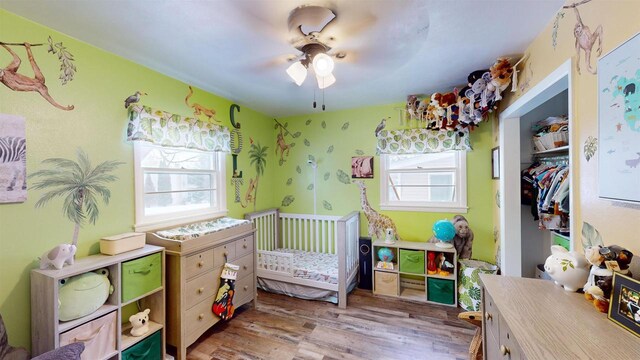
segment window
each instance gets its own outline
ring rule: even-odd
[[[445,152],[424,154],[406,154],[398,155],[386,154],[381,156],[381,209],[388,210],[449,212],[467,213],[466,196],[466,151],[449,151]]]
[[[224,178],[225,160],[224,153],[218,152],[208,152],[188,149],[164,147],[137,140],[134,145],[136,225],[136,231],[143,231],[161,226],[167,226],[226,214],[226,198]]]

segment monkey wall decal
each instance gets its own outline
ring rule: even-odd
[[[12,57],[11,62],[4,68],[0,69],[0,80],[5,86],[14,91],[20,91],[24,92],[33,91],[37,92],[52,105],[62,110],[74,110],[74,105],[62,106],[51,97],[45,82],[45,78],[37,64],[32,53],[31,46],[40,46],[43,44],[17,43],[8,43],[0,42],[0,46],[7,50]],[[26,50],[27,56],[32,68],[34,75],[33,79],[18,72],[21,62],[21,58],[8,46],[23,46]]]
[[[214,109],[206,107],[198,103],[193,103],[189,104],[189,100],[193,93],[193,88],[189,85],[189,92],[185,99],[185,104],[189,107],[193,109],[194,113],[194,117],[198,117],[199,115],[203,115],[207,117],[209,121],[213,120],[217,122],[222,122],[215,118],[216,112]]]
[[[585,54],[585,62],[587,70],[592,74],[596,74],[597,70],[591,67],[591,57],[592,49],[597,40],[598,46],[596,50],[597,56],[600,56],[602,52],[602,44],[603,30],[602,25],[598,25],[592,33],[589,27],[584,24],[581,18],[578,8],[581,5],[591,1],[592,0],[583,0],[583,1],[564,6],[563,8],[573,8],[576,16],[576,23],[574,29],[575,44],[577,60],[576,61],[576,69],[579,75],[581,73],[580,68],[580,62],[581,50],[583,50]]]

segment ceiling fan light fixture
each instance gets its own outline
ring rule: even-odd
[[[301,86],[305,79],[306,79],[307,73],[307,69],[300,61],[296,61],[288,67],[286,71],[287,73],[298,86]]]
[[[324,53],[319,53],[314,56],[312,64],[315,72],[317,76],[322,77],[326,77],[329,75],[331,75],[334,68],[334,62],[331,57]],[[335,82],[335,77],[334,80]]]
[[[336,79],[333,74],[329,73],[328,75],[323,77],[319,76],[316,72],[316,77],[319,89],[324,89],[332,85],[336,82]]]

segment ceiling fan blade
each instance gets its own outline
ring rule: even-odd
[[[330,22],[336,18],[335,12],[327,8],[319,6],[302,6],[291,11],[288,20],[289,32],[296,28],[304,35],[308,35],[313,32],[321,32]]]

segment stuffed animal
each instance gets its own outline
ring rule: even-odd
[[[457,252],[459,259],[470,259],[472,255],[472,246],[474,238],[473,231],[470,229],[469,224],[465,217],[461,215],[455,215],[452,220],[456,233],[452,241]]]
[[[588,279],[583,288],[585,294],[585,298],[593,303],[594,307],[604,313],[608,312],[610,299],[612,288],[613,272],[615,271],[628,276],[633,276],[629,270],[629,265],[633,257],[631,252],[619,246],[615,245],[604,247],[600,245],[595,245],[585,248],[585,256],[591,265],[591,268]]]
[[[440,129],[443,130],[452,130],[456,127],[452,123],[450,114],[451,115],[452,110],[451,107],[456,104],[457,100],[457,89],[453,89],[455,91],[439,95],[438,105],[443,111],[442,122],[441,120]]]
[[[407,120],[410,120],[419,118],[418,109],[420,102],[417,97],[416,95],[409,95],[407,98],[406,108],[407,112]]]
[[[418,103],[418,106],[416,110],[416,119],[423,122],[428,122],[429,115],[428,110],[430,99],[426,98],[424,99]]]
[[[47,269],[52,265],[55,269],[59,270],[63,268],[64,264],[73,265],[74,261],[74,257],[77,249],[75,245],[67,244],[60,244],[51,250],[44,253],[40,260],[40,269]]]
[[[508,86],[510,84],[512,75],[513,73],[513,69],[508,59],[506,58],[499,58],[490,69],[491,80],[488,85],[488,90],[494,92],[495,101],[498,101],[502,99],[501,94]]]
[[[434,129],[438,129],[442,126],[442,121],[446,113],[444,107],[440,106],[440,102],[442,97],[442,93],[435,93],[430,96],[429,113],[430,118],[431,117],[432,121],[429,125],[430,128]]]
[[[149,332],[149,317],[150,309],[145,309],[144,311],[130,316],[129,320],[132,326],[131,332],[131,336],[139,337]]]

